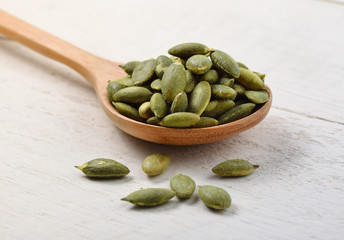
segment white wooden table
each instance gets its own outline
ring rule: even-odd
[[[0,240],[27,239],[96,239],[100,240],[117,239],[343,239],[344,227],[344,14],[344,4],[321,0],[191,1],[117,1],[65,0],[55,1],[33,0],[0,0],[2,9],[25,20],[30,23],[99,56],[117,61],[141,60],[167,53],[168,48],[182,42],[196,41],[226,51],[255,70],[266,73],[266,81],[273,91],[273,107],[265,120],[254,128],[230,139],[208,145],[179,147],[154,144],[133,138],[115,127],[102,110],[92,89],[82,77],[68,68],[44,57],[4,37],[0,38]],[[199,200],[196,193],[191,199],[181,201],[176,198],[156,208],[139,208],[118,199],[142,187],[169,187],[169,179],[177,173],[189,174],[200,185],[210,184],[222,187],[230,193],[233,200],[231,208],[224,211],[211,211]],[[73,167],[97,157],[112,158],[126,164],[132,171],[127,177],[115,180],[90,180]],[[244,158],[262,166],[245,178],[222,179],[214,175],[210,169],[219,162],[234,158]],[[148,155],[157,152],[168,153],[172,160],[169,170],[159,176],[150,179],[141,171],[141,162]]]

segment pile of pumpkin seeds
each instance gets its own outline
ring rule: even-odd
[[[138,206],[149,207],[156,206],[164,203],[176,196],[181,199],[190,198],[195,191],[196,185],[195,181],[189,176],[181,174],[178,174],[170,179],[170,189],[164,188],[151,188],[141,189],[131,193],[120,200],[127,201]],[[110,159],[98,158],[85,163],[82,166],[74,166],[79,169],[86,175],[93,178],[114,178],[123,177],[131,172],[126,166],[114,160]],[[232,200],[227,191],[219,187],[208,185],[198,186],[198,194],[200,199],[210,208],[221,210],[230,207]],[[215,174],[224,177],[238,177],[245,176],[251,173],[260,166],[254,165],[247,161],[242,159],[231,159],[223,162],[215,166],[212,170]],[[167,169],[170,163],[170,157],[165,154],[153,154],[144,159],[142,166],[142,170],[150,176],[153,176],[161,174]]]
[[[122,79],[110,81],[107,86],[108,98],[118,112],[132,119],[150,124],[176,128],[187,128],[191,127],[202,128],[225,124],[246,117],[257,109],[269,99],[269,95],[264,83],[265,74],[251,71],[244,64],[237,62],[228,54],[222,51],[213,49],[199,43],[182,43],[167,50],[171,57],[162,55],[155,59],[150,59],[143,61],[132,61],[120,66],[128,75]]]

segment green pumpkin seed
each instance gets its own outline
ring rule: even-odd
[[[238,159],[231,159],[233,160],[228,160],[221,163],[212,168],[212,171],[216,174],[220,176],[229,177],[236,177],[245,176],[251,173],[260,166],[258,165],[254,165],[247,161],[248,160]]]
[[[119,90],[125,87],[125,86],[118,81],[116,80],[112,81],[110,81],[107,86],[106,88],[107,92],[107,95],[110,102],[113,101],[113,97],[112,99],[113,94],[117,92]]]
[[[162,126],[176,128],[185,128],[190,127],[196,124],[200,119],[199,115],[195,114],[196,113],[184,112],[176,112],[178,113],[173,113],[166,116],[162,119],[161,124]]]
[[[210,83],[211,84],[215,83],[218,80],[219,76],[216,70],[212,69],[210,70],[204,74],[200,76],[200,81],[206,81]]]
[[[177,197],[182,198],[188,198],[192,196],[196,187],[194,180],[190,177],[182,174],[179,174],[175,176],[170,180],[170,186],[172,190],[176,193]]]
[[[235,121],[245,117],[249,115],[252,111],[255,106],[255,104],[253,103],[245,103],[247,104],[242,104],[235,107],[229,110],[219,117],[219,124],[223,124]]]
[[[236,98],[237,94],[235,90],[230,87],[224,86],[226,85],[218,84],[215,84],[211,85],[211,93],[214,98],[223,99],[229,99],[233,100]]]
[[[246,88],[252,90],[265,90],[266,88],[265,89],[264,83],[256,74],[249,70],[248,69],[240,68],[240,77],[235,80],[238,82]]]
[[[210,101],[208,105],[204,111],[201,116],[206,117],[218,118],[220,116],[227,111],[235,106],[235,104],[232,100],[226,99],[222,100],[214,100]]]
[[[188,70],[186,70],[186,85],[184,91],[184,92],[189,93],[194,89],[197,84],[197,81],[194,75]]]
[[[120,78],[120,82],[126,87],[134,86],[134,84],[131,77],[129,76],[126,77],[121,79]]]
[[[212,66],[212,62],[209,59],[209,58],[203,55],[194,55],[188,59],[186,63],[186,68],[191,72],[195,74],[201,75],[204,74],[209,71]]]
[[[115,107],[118,112],[127,117],[138,121],[143,121],[143,120],[140,116],[137,109],[125,103],[117,102],[112,102],[113,106]]]
[[[232,78],[225,77],[221,77],[219,81],[218,82],[218,83],[226,86],[231,87],[233,86],[235,80]]]
[[[257,73],[259,72],[254,72],[264,83],[265,75],[266,74]]]
[[[200,199],[205,203],[205,205],[209,207],[214,209],[221,210],[227,208],[229,208],[231,204],[231,198],[229,194],[223,189],[218,187],[207,185],[203,186],[197,186],[199,187],[198,191]]]
[[[169,189],[159,188],[146,188],[148,189],[143,189],[136,191],[121,199],[121,200],[130,202],[131,203],[140,206],[156,206],[162,204],[166,202],[175,196],[175,192]]]
[[[164,99],[163,95],[160,93],[154,93],[152,97],[151,96],[150,105],[152,112],[153,110],[154,115],[158,117],[158,118],[162,118],[168,114],[168,108],[167,104]]]
[[[181,63],[184,67],[185,69],[186,65],[186,60],[178,57],[173,56],[171,57],[170,58],[172,62],[172,63],[176,63],[178,61],[182,62]]]
[[[155,72],[158,77],[161,78],[166,70],[167,70],[168,66],[172,64],[172,60],[169,57],[162,55],[157,58],[157,63],[155,68]]]
[[[159,118],[155,116],[152,117],[148,119],[147,118],[147,123],[153,125],[160,125],[162,119]]]
[[[173,101],[171,107],[171,113],[180,112],[186,112],[186,111],[188,107],[188,100],[187,96],[185,92],[182,92],[178,94]]]
[[[151,109],[150,106],[150,102],[145,102],[139,107],[138,111],[140,116],[145,119],[149,119],[150,117],[154,116],[154,114]]]
[[[205,81],[200,81],[202,82],[199,82],[191,93],[190,96],[188,111],[196,114],[201,115],[207,106],[210,100],[211,96],[211,88],[209,83]]]
[[[239,67],[240,68],[249,69],[246,65],[240,62],[237,62],[237,63]]]
[[[151,97],[153,94],[151,91],[144,87],[132,86],[133,87],[128,87],[118,90],[113,96],[113,101],[116,102],[121,102],[133,104],[141,104],[144,102],[149,101]]]
[[[206,54],[214,50],[212,49],[211,49],[204,45],[199,43],[184,43],[175,46],[169,49],[168,52],[170,54],[178,57],[187,59],[188,58],[194,55],[199,54]]]
[[[199,121],[196,123],[194,127],[197,128],[204,128],[208,127],[217,126],[218,124],[218,120],[214,119],[215,118],[205,117],[201,117]]]
[[[130,61],[123,65],[119,65],[119,67],[121,67],[128,75],[132,75],[133,72],[135,68],[140,62],[141,61]]]
[[[142,164],[142,169],[147,175],[152,176],[158,175],[164,172],[168,167],[170,163],[170,158],[168,155],[164,154],[160,154],[156,153],[157,154],[153,154],[144,159],[143,163]]]
[[[259,91],[248,90],[250,91],[244,91],[245,96],[251,101],[255,103],[260,104],[267,102],[269,98],[268,92],[263,90]]]
[[[86,175],[90,177],[99,178],[109,178],[122,177],[126,175],[130,172],[128,168],[124,165],[112,159],[99,158],[87,162],[80,166],[74,166],[79,169]]]
[[[246,91],[245,86],[244,88],[241,84],[235,83],[234,83],[232,87],[237,93],[237,96],[240,97],[244,96],[244,92]]]
[[[219,50],[216,50],[210,54],[210,57],[212,61],[215,68],[221,72],[228,74],[233,77],[236,78],[238,78],[240,74],[240,72],[239,67],[237,63],[231,56],[224,52]]]
[[[183,65],[182,65],[180,61],[177,61],[177,62],[170,65],[165,72],[162,78],[162,81],[161,90],[165,100],[169,103],[173,101],[177,94],[183,91],[184,91],[186,83],[186,72]]]
[[[149,59],[138,64],[135,68],[132,74],[132,80],[135,86],[141,85],[151,79],[151,78],[154,74],[155,73],[156,61],[155,59]]]
[[[156,80],[152,81],[150,87],[154,90],[160,91],[161,89],[162,82],[161,79],[154,79]]]

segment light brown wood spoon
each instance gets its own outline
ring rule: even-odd
[[[106,87],[108,80],[118,79],[127,75],[119,66],[119,63],[114,62],[98,57],[87,52],[39,29],[1,10],[0,11],[0,32],[12,39],[48,57],[58,61],[72,68],[80,74],[92,85],[105,112],[115,124],[119,128],[125,132],[135,137],[148,141],[158,143],[174,145],[190,145],[210,143],[225,139],[251,128],[264,119],[271,107],[272,99],[271,90],[269,90],[270,99],[261,108],[249,116],[234,122],[209,128],[187,129],[176,129],[150,125],[135,121],[122,115],[116,111],[109,101],[107,97]]]

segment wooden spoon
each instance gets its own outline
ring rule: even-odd
[[[58,61],[70,67],[79,73],[92,85],[105,112],[118,128],[135,137],[148,141],[158,143],[174,145],[191,145],[209,143],[218,141],[240,133],[254,126],[264,119],[271,107],[272,99],[271,91],[268,87],[270,98],[261,108],[249,116],[234,122],[209,128],[187,129],[176,129],[150,125],[135,121],[120,114],[116,110],[111,104],[108,99],[106,91],[107,80],[118,79],[127,75],[119,66],[119,63],[114,62],[98,57],[87,52],[39,29],[1,10],[0,11],[0,32],[12,39],[48,57]]]

